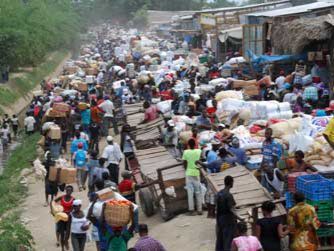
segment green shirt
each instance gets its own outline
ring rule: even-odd
[[[109,243],[108,251],[127,251],[127,243],[133,236],[133,234],[128,231],[123,231],[121,235],[119,236],[113,236],[110,242]]]
[[[187,161],[186,177],[187,176],[193,176],[198,177],[200,176],[200,172],[195,163],[196,161],[200,160],[201,152],[201,150],[199,149],[190,149],[184,151],[182,159]]]

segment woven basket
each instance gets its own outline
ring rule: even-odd
[[[106,222],[111,226],[124,226],[128,224],[129,224],[131,216],[130,215],[130,206],[122,205],[123,206],[117,205],[111,205],[107,203],[104,212],[104,214]]]

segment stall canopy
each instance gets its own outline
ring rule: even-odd
[[[264,64],[268,64],[278,62],[292,62],[300,60],[305,60],[308,58],[307,57],[306,53],[297,55],[270,55],[272,56],[266,55],[262,55],[258,56],[254,54],[251,50],[247,50],[247,55],[251,62],[255,71],[260,72]]]
[[[312,42],[319,41],[329,40],[332,38],[334,30],[334,19],[333,15],[326,15],[313,18],[305,18],[293,20],[293,21],[274,24],[271,38],[272,44],[275,49],[280,52],[287,53],[285,52],[296,54],[301,53],[306,46]]]
[[[225,41],[229,39],[234,40],[241,41],[242,39],[242,27],[237,27],[232,29],[224,30],[220,31],[219,38],[219,39],[221,43],[225,43]]]

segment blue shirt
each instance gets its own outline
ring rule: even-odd
[[[210,126],[211,126],[211,123],[209,119],[205,117],[203,117],[202,115],[200,116],[196,119],[196,122],[195,122],[197,126],[203,125]],[[199,129],[199,131],[203,131],[205,129]]]
[[[75,153],[78,149],[78,145],[79,143],[83,143],[83,150],[87,151],[88,149],[88,145],[86,140],[79,138],[81,139],[74,139],[71,144],[71,148],[70,150],[71,154]]]
[[[81,112],[81,118],[82,124],[87,125],[91,124],[90,123],[91,117],[90,109],[87,109]]]
[[[241,165],[245,165],[247,161],[247,157],[246,152],[244,149],[240,148],[238,148],[230,147],[228,150],[235,155],[236,159],[236,162]]]
[[[222,158],[218,158],[218,159],[208,164],[207,167],[211,173],[217,173],[221,171],[221,166],[226,163],[226,164],[233,165],[235,164],[236,160],[236,158],[234,157],[227,157],[223,159]]]
[[[281,145],[274,140],[272,140],[269,142],[265,140],[263,143],[262,147],[263,161],[263,162],[268,164],[270,167],[274,167],[274,158],[275,156],[278,160],[281,158],[282,152]]]
[[[217,160],[218,156],[216,152],[212,150],[210,150],[207,155],[207,162],[208,164],[216,160]]]

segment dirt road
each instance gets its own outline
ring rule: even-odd
[[[215,233],[214,234],[215,222],[213,219],[207,219],[205,215],[201,216],[191,216],[181,215],[167,222],[163,222],[159,214],[154,215],[153,217],[147,218],[140,209],[139,222],[148,224],[151,235],[163,243],[167,250],[180,251],[214,251]],[[43,207],[44,201],[44,181],[35,181],[34,177],[30,177],[28,186],[29,192],[23,209],[22,219],[27,222],[27,227],[31,232],[35,240],[37,251],[57,251],[61,249],[56,247],[55,228],[55,224],[53,218],[49,212],[49,208]],[[79,193],[77,187],[75,186],[74,198],[79,198],[83,200],[83,209],[88,206],[87,194],[84,191]],[[94,243],[91,242],[86,245],[86,251],[96,251]],[[132,247],[135,242],[138,238],[137,234],[129,243],[129,247]],[[102,139],[101,145],[102,147],[104,142]],[[124,166],[122,162],[121,169]]]

